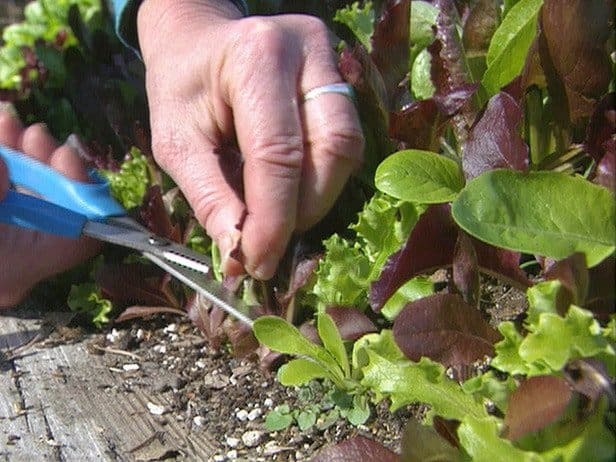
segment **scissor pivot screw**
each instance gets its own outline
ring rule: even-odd
[[[150,236],[148,240],[149,244],[156,246],[165,246],[169,245],[169,241],[165,239],[161,238],[157,236]]]

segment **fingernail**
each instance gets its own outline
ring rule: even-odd
[[[253,275],[253,277],[259,280],[268,280],[272,278],[276,270],[277,266],[277,260],[267,259],[248,271]]]
[[[221,261],[221,269],[223,273],[227,274],[229,267],[229,263],[231,259],[231,256],[237,247],[240,239],[240,233],[228,233],[222,235],[218,240],[218,246],[220,251]]]

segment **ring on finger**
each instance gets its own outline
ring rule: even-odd
[[[353,102],[355,102],[355,93],[352,85],[345,83],[334,83],[317,87],[310,90],[303,95],[302,101],[305,102],[309,100],[314,99],[323,94],[329,93],[340,94],[349,98]]]

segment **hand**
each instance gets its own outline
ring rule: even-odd
[[[19,302],[33,285],[46,278],[65,270],[95,254],[99,246],[94,240],[84,238],[77,241],[49,235],[12,226],[0,224],[0,307],[10,307]],[[43,125],[37,124],[26,129],[12,116],[6,112],[0,112],[0,144],[19,150],[51,166],[67,176],[80,181],[89,181],[82,161],[73,150],[67,146],[59,146]],[[7,167],[0,160],[0,200],[4,197],[9,185]]]
[[[255,278],[267,279],[272,276],[293,232],[307,229],[323,217],[332,206],[350,175],[362,163],[363,137],[354,105],[344,95],[327,93],[303,103],[302,95],[313,88],[341,81],[326,27],[317,18],[299,15],[242,18],[230,1],[147,0],[138,10],[138,36],[146,71],[146,83],[151,119],[153,149],[156,160],[172,177],[181,188],[209,235],[217,241],[223,255],[223,270],[230,275],[244,270],[239,262],[227,257],[239,242],[244,268]],[[242,195],[236,192],[221,166],[226,160],[218,147],[233,144],[236,140],[243,157]]]

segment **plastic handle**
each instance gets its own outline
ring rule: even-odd
[[[13,185],[25,188],[39,195],[49,202],[93,220],[126,214],[123,207],[113,199],[109,192],[108,184],[96,175],[90,175],[95,183],[84,183],[71,180],[48,166],[13,149],[0,145],[0,156],[7,166],[9,173],[9,178]]]
[[[77,213],[42,200],[32,196],[9,190],[4,198],[0,203],[0,222],[70,238],[78,238],[81,234],[83,227],[88,220],[86,216]]]

